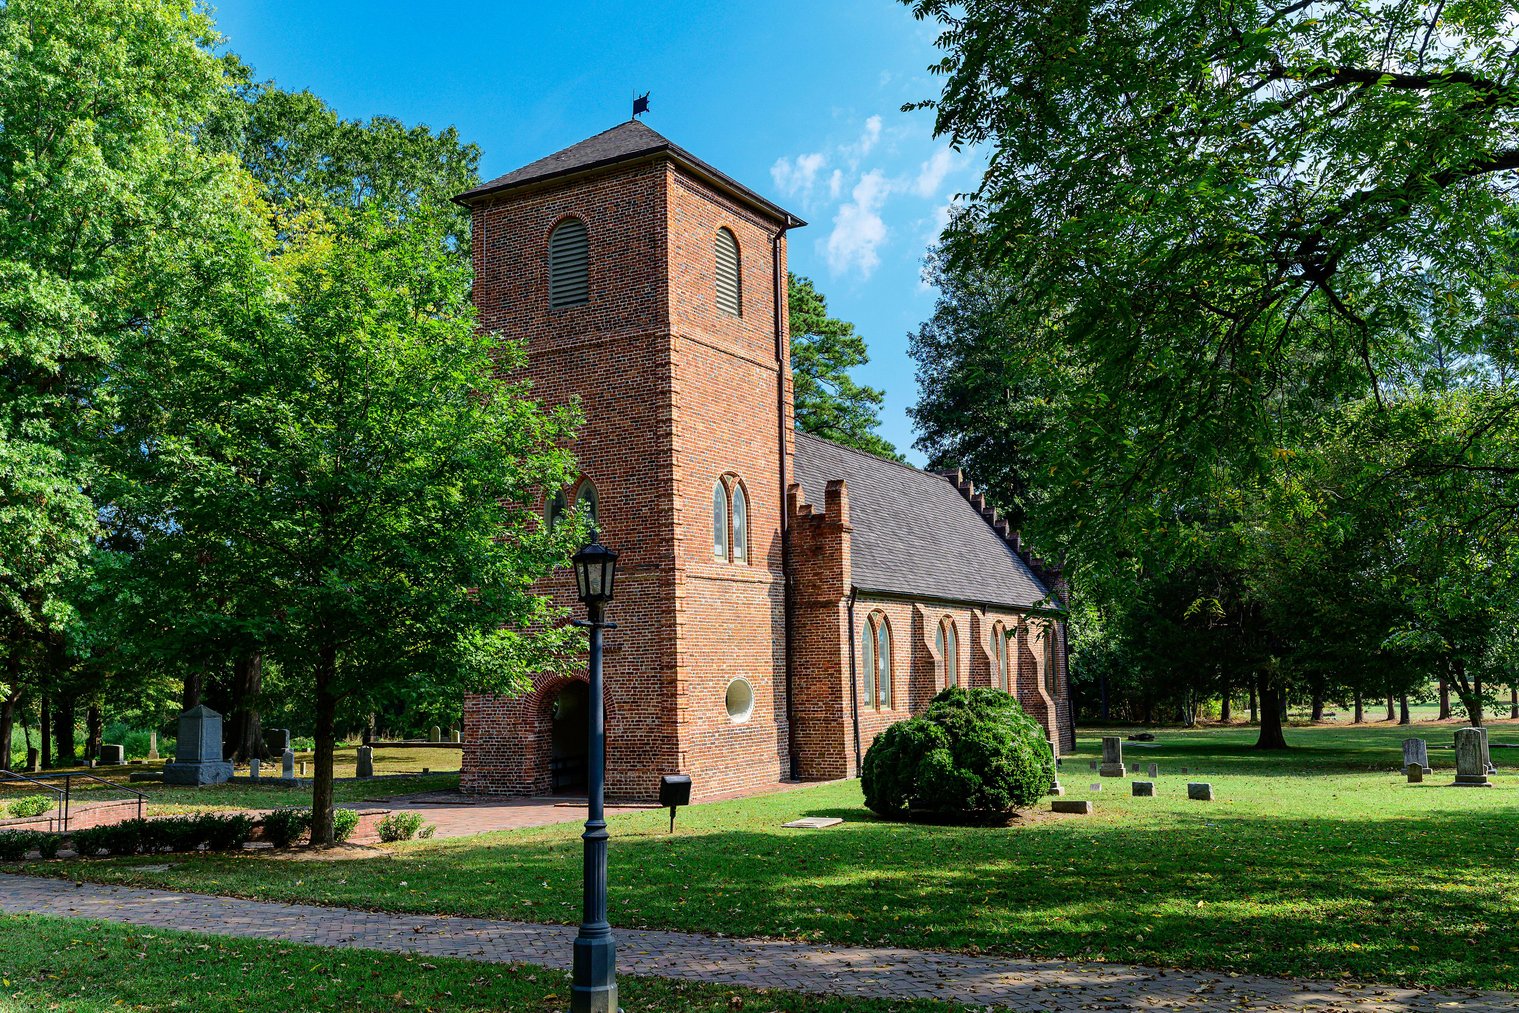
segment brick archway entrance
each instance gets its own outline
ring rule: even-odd
[[[544,692],[543,697],[547,712],[539,722],[540,757],[548,757],[550,791],[556,794],[583,794],[586,790],[589,729],[589,692],[587,683],[579,680],[570,680],[561,684],[556,691]],[[547,749],[543,748],[542,739],[546,732],[548,740]]]

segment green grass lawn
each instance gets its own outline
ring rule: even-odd
[[[35,916],[0,916],[0,1011],[56,1010],[83,1013],[130,1010],[158,1013],[288,1013],[292,1010],[390,1011],[412,1009],[443,1013],[493,1013],[503,1010],[563,1013],[569,999],[567,973],[530,965],[489,965],[445,958],[417,958],[374,952],[244,940],[158,930],[135,930],[108,923]],[[676,1013],[844,1013],[955,1013],[966,1008],[938,1002],[892,1002],[819,998],[777,991],[754,991],[624,975],[619,978],[619,998],[626,1013],[661,1011]]]
[[[108,781],[109,785],[82,779],[75,781],[74,789],[81,800],[127,798],[126,794],[113,788],[120,785],[146,793],[149,816],[243,809],[266,809],[310,804],[311,789],[308,785],[296,787],[240,782],[196,787],[167,785],[153,782],[128,782],[132,772],[161,770],[163,763],[49,771],[50,776],[66,773],[90,774]],[[458,789],[459,749],[423,747],[375,749],[375,774],[392,775],[376,781],[338,780],[333,787],[337,804],[349,804],[385,796]],[[336,750],[334,767],[338,779],[354,777],[357,747]],[[19,783],[0,785],[0,805],[10,798],[39,793],[34,785]],[[263,771],[278,776],[280,767],[278,762],[264,765]],[[312,755],[298,752],[297,761],[306,760],[310,775]],[[426,768],[433,772],[424,776],[418,772]],[[238,777],[247,773],[239,768]],[[47,782],[60,785],[59,779]]]
[[[1041,817],[1007,829],[943,828],[880,822],[863,808],[856,782],[685,809],[672,837],[663,810],[612,819],[611,910],[615,925],[1115,961],[1426,985],[1519,988],[1519,773],[1499,774],[1494,790],[1449,790],[1452,751],[1431,749],[1436,774],[1426,785],[1410,786],[1395,772],[1406,727],[1289,729],[1293,750],[1283,754],[1255,753],[1253,729],[1161,730],[1156,748],[1127,747],[1131,773],[1152,760],[1161,764],[1158,799],[1130,798],[1127,779],[1104,779],[1101,793],[1089,791],[1098,738],[1087,732],[1061,775],[1071,797],[1097,800],[1093,817]],[[580,872],[578,825],[391,846],[381,858],[345,861],[210,855],[34,864],[33,872],[369,908],[573,923],[578,915]],[[841,815],[847,823],[821,832],[784,830],[779,824],[800,815]],[[1186,801],[1185,780],[1211,780],[1219,800],[1211,804]],[[1519,725],[1496,724],[1493,742],[1519,741]],[[1424,728],[1433,745],[1450,741],[1452,727]],[[1519,764],[1519,751],[1494,750],[1500,768]],[[138,868],[170,861],[166,873]]]

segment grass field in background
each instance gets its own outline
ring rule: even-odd
[[[882,822],[862,807],[857,781],[683,809],[673,836],[663,810],[623,815],[611,820],[611,915],[614,925],[1128,962],[1411,984],[1519,989],[1519,751],[1495,750],[1499,788],[1450,790],[1452,750],[1430,749],[1436,773],[1425,785],[1407,785],[1397,771],[1405,727],[1290,728],[1288,753],[1256,753],[1253,729],[1159,730],[1153,749],[1127,745],[1130,772],[1153,760],[1162,766],[1157,799],[1130,798],[1127,779],[1098,780],[1085,762],[1098,754],[1097,732],[1085,732],[1061,775],[1070,797],[1096,799],[1095,816],[1037,816],[1007,829],[949,828]],[[208,855],[33,864],[29,871],[97,880],[378,909],[574,923],[579,911],[581,846],[578,825],[389,846],[378,857],[355,860]],[[846,824],[826,831],[785,830],[779,824],[802,815],[842,816]],[[1217,802],[1188,802],[1188,779],[1213,782]],[[1493,742],[1519,741],[1519,725],[1500,723],[1492,727]],[[1449,741],[1454,725],[1423,727],[1433,746]]]
[[[0,1011],[23,1013],[54,1009],[80,1013],[288,1013],[292,1010],[382,1013],[411,1008],[439,1013],[497,1013],[502,1010],[564,1013],[570,996],[567,972],[528,965],[491,965],[437,957],[411,957],[377,952],[236,939],[39,916],[0,916]],[[619,996],[624,1013],[916,1013],[956,1013],[966,1008],[946,1003],[831,999],[770,990],[760,991],[620,975]]]

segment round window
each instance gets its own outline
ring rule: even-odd
[[[731,720],[737,723],[747,721],[752,713],[754,702],[754,692],[752,686],[747,680],[740,678],[734,680],[728,685],[726,695],[726,708]]]

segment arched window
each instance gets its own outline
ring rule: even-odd
[[[589,479],[583,479],[576,493],[575,502],[575,507],[581,518],[585,520],[594,528],[599,528],[599,495],[595,486]]]
[[[725,485],[720,479],[714,484],[712,506],[713,528],[713,553],[715,558],[726,561],[729,557],[729,534],[728,493]]]
[[[935,644],[939,657],[938,685],[941,690],[958,684],[958,649],[956,629],[952,619],[946,616],[941,622],[937,632]]]
[[[547,498],[545,506],[545,519],[549,530],[553,531],[568,512],[568,502],[563,490],[555,489]]]
[[[731,514],[732,534],[732,561],[738,563],[748,563],[749,559],[747,516],[747,498],[742,484],[734,481],[732,489],[732,510]]]
[[[992,630],[991,648],[993,672],[992,682],[995,687],[1004,691],[1009,691],[1007,666],[1008,648],[1005,629],[1001,621],[994,623]]]
[[[872,618],[868,616],[861,631],[862,658],[861,673],[864,696],[865,707],[874,707],[875,703],[876,643]]]
[[[549,307],[555,309],[588,303],[588,235],[584,223],[577,219],[570,218],[558,225],[551,234],[548,245]]]
[[[861,668],[865,706],[875,708],[890,708],[892,704],[892,678],[890,633],[884,614],[876,610],[867,616],[861,630],[862,663]]]
[[[739,317],[742,311],[742,301],[739,247],[735,235],[726,228],[719,228],[716,234],[715,244],[717,305],[720,310]]]
[[[1052,622],[1045,626],[1043,635],[1044,643],[1044,682],[1047,693],[1052,698],[1058,696],[1058,674],[1056,669],[1055,626]]]

